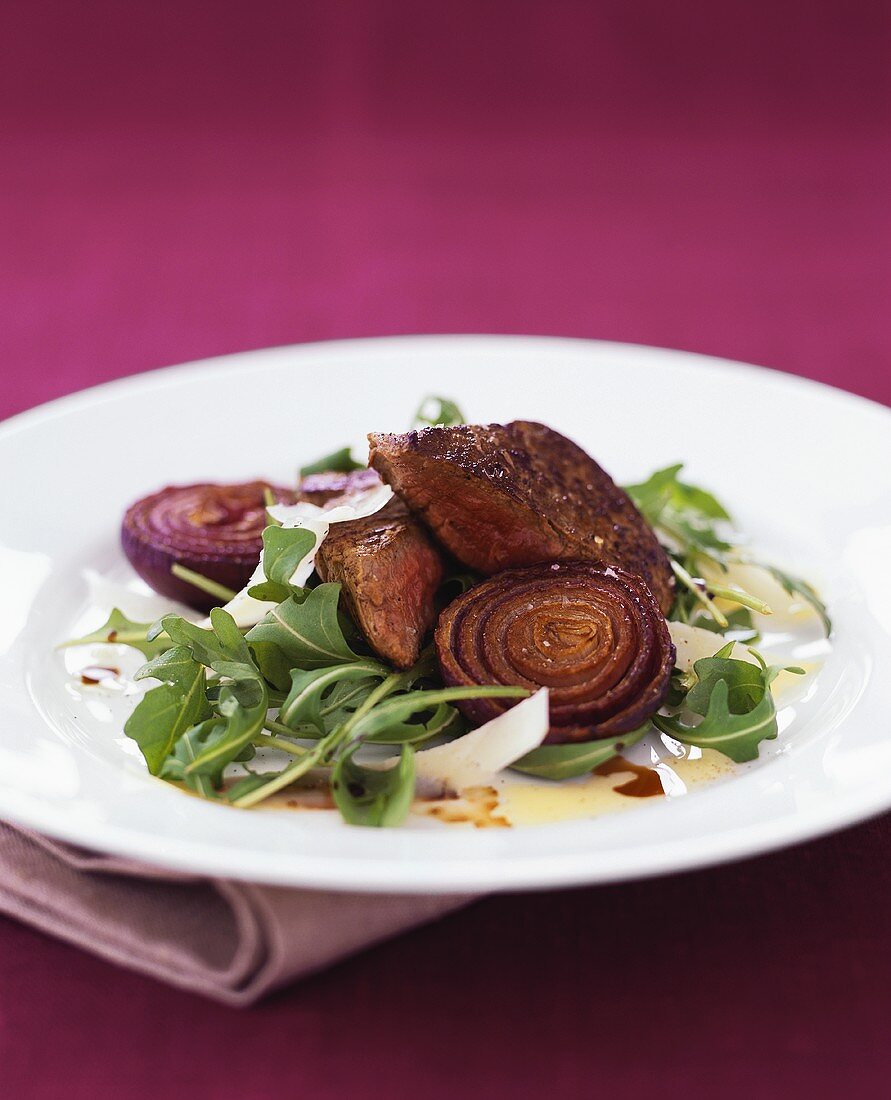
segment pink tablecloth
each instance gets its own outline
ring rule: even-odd
[[[687,348],[774,365],[891,402],[889,8],[864,0],[709,5],[704,3],[409,3],[62,3],[6,3],[0,42],[0,416],[94,382],[162,364],[260,345],[391,332],[516,331],[604,337]],[[238,1014],[126,973],[12,923],[0,923],[0,1080],[7,1096],[456,1096],[823,1095],[884,1093],[891,1069],[886,1027],[891,1004],[891,820],[886,818],[804,848],[732,867],[657,882],[487,901]]]

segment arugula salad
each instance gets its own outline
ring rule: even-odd
[[[152,588],[196,614],[168,613],[155,622],[134,622],[115,607],[102,627],[63,646],[106,644],[132,646],[146,659],[134,678],[148,686],[124,726],[151,774],[203,798],[248,810],[282,791],[309,788],[326,791],[345,823],[393,827],[405,822],[418,796],[449,797],[506,769],[554,784],[588,775],[650,734],[721,753],[738,764],[757,759],[761,744],[779,736],[773,685],[780,672],[802,676],[804,668],[771,664],[757,648],[771,609],[750,581],[763,576],[816,615],[827,637],[832,628],[826,607],[811,584],[752,555],[734,531],[730,511],[708,491],[685,481],[681,464],[667,466],[639,483],[618,487],[590,456],[551,429],[538,424],[469,425],[453,400],[425,399],[408,433],[372,435],[370,466],[345,447],[303,467],[296,488],[252,483],[166,488],[134,504],[125,517],[121,540],[129,560]]]

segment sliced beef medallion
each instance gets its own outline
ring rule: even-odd
[[[370,464],[429,526],[436,538],[466,565],[490,576],[504,569],[559,559],[574,559],[615,564],[646,579],[664,614],[671,608],[675,585],[669,562],[654,533],[625,493],[585,451],[545,425],[517,420],[506,425],[434,427],[399,435],[370,434]]]
[[[443,560],[421,523],[414,519],[405,504],[395,496],[378,512],[362,519],[333,523],[316,557],[316,569],[323,581],[340,582],[347,607],[374,652],[399,668],[408,668],[418,659],[423,639],[434,623],[436,612],[434,598],[443,576]],[[369,469],[345,474],[319,474],[307,476],[300,485],[300,497],[316,504],[333,505],[380,483],[377,475]]]

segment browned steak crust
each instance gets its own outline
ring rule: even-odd
[[[408,668],[417,660],[424,637],[434,624],[435,612],[434,598],[443,576],[442,558],[423,526],[412,515],[402,501],[394,498],[380,511],[366,518],[332,524],[315,560],[320,579],[340,583],[347,608],[375,653],[399,668]],[[313,475],[302,482],[300,497],[313,503],[333,505],[353,492],[370,488],[379,480],[372,470],[348,474]]]
[[[428,525],[438,539],[464,564],[488,575],[508,568],[558,559],[575,559],[613,563],[646,579],[664,613],[671,608],[675,585],[669,561],[653,532],[624,491],[578,446],[543,424],[517,421],[504,425],[433,427],[400,435],[370,434],[370,464]]]

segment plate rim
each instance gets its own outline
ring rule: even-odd
[[[387,343],[460,342],[515,342],[527,345],[532,342],[654,353],[670,358],[680,358],[747,374],[753,371],[766,373],[776,381],[821,392],[852,403],[876,413],[891,416],[891,406],[826,382],[767,365],[660,345],[593,338],[514,333],[406,333],[387,335],[344,338],[265,346],[154,367],[94,384],[45,401],[0,420],[0,438],[53,415],[76,409],[80,404],[89,405],[95,397],[123,388],[137,387],[203,370],[212,365],[231,365],[237,369],[241,361],[258,356],[271,357],[288,354],[305,354],[325,349],[379,347]]]

